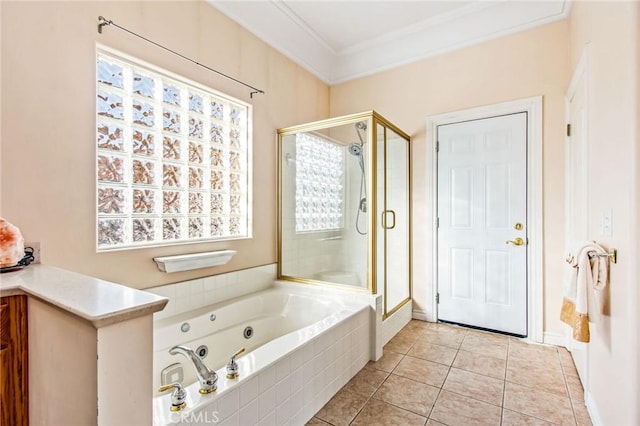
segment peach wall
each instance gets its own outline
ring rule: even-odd
[[[589,2],[579,1],[574,3],[570,18],[569,54],[572,73],[587,43],[589,47],[588,84],[589,131],[588,148],[588,222],[589,238],[619,250],[619,262],[611,267],[609,291],[610,297],[610,314],[591,327],[591,342],[588,346],[587,397],[588,407],[602,424],[640,424],[640,413],[638,403],[640,396],[638,376],[640,366],[638,310],[640,306],[638,291],[639,284],[638,231],[640,226],[639,207],[640,188],[638,155],[640,143],[640,66],[640,2]],[[612,236],[602,235],[600,228],[601,213],[609,207],[613,211]]]
[[[417,62],[406,66],[332,87],[330,112],[332,116],[373,108],[392,121],[412,136],[413,199],[413,280],[414,310],[425,312],[429,310],[428,290],[432,285],[432,272],[424,268],[424,259],[431,243],[427,237],[427,225],[424,220],[425,212],[431,208],[431,200],[426,199],[425,178],[430,171],[426,162],[426,116],[513,100],[543,95],[544,229],[544,287],[545,299],[544,332],[561,333],[561,328],[558,316],[561,298],[564,231],[564,97],[568,79],[567,45],[568,27],[566,20]]]
[[[0,215],[19,226],[27,241],[41,242],[43,262],[85,274],[141,288],[276,262],[276,129],[328,117],[329,90],[326,85],[229,19],[204,1],[53,2],[1,2],[2,59],[1,186]],[[254,107],[254,238],[249,240],[130,250],[96,254],[95,249],[95,59],[96,42],[114,48],[251,103]],[[152,257],[222,249],[238,249],[238,254],[225,266],[168,275],[157,270]],[[96,30],[98,15],[103,15],[119,24],[204,63],[265,90],[266,94],[250,99],[248,89],[195,66],[112,27],[107,27],[101,36]]]

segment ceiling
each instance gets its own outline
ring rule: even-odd
[[[455,0],[339,0],[208,0],[213,6],[328,84],[336,84],[389,69],[421,59],[563,19],[568,15],[571,0],[504,0],[498,1],[476,0],[461,1]]]

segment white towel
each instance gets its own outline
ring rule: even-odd
[[[589,321],[596,321],[603,309],[604,289],[608,280],[608,258],[596,256],[589,258],[589,253],[606,254],[605,250],[595,242],[589,242],[578,249],[568,254],[566,260],[569,265],[565,279],[563,303],[561,313],[561,320],[572,327],[574,340],[585,342],[590,342]]]

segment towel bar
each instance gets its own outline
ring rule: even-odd
[[[595,251],[589,251],[588,254],[589,258],[598,257],[605,257],[609,259],[611,263],[617,264],[617,249],[612,248],[610,249],[609,249],[607,253],[598,253]]]

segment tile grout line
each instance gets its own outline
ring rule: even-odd
[[[402,361],[403,360],[407,357],[409,352],[415,345],[420,339],[420,337],[418,337],[414,343],[407,351],[407,353],[403,355],[403,358],[396,365],[389,374],[389,375],[385,381],[386,382],[391,375]],[[435,400],[429,411],[429,415],[425,416],[419,415],[426,418],[424,424],[425,426],[429,419],[429,416],[435,404]],[[400,407],[395,406],[397,405],[392,404],[395,407],[402,409],[404,409]],[[421,330],[420,334],[421,336],[424,330]],[[405,377],[406,379],[411,380],[413,379],[407,378]],[[413,412],[408,410],[404,410],[406,411]],[[404,376],[401,376],[397,375],[400,377],[404,377]],[[419,382],[417,383],[421,383],[423,382]],[[418,415],[417,413],[413,413]]]
[[[362,412],[369,402],[377,392],[388,379],[392,373],[393,372],[389,372],[383,371],[388,374],[387,375],[387,376],[379,386],[375,388],[373,392],[367,399],[362,406],[357,412],[355,416],[353,418],[348,424],[348,425],[352,425],[360,414]],[[398,365],[407,356],[406,353],[402,355],[401,353],[402,357],[398,363]],[[415,343],[416,342],[414,342],[407,351],[408,352],[412,348]],[[397,364],[396,367],[394,367],[392,371],[397,367]],[[366,366],[362,368],[364,369]],[[384,370],[380,370],[378,371],[382,371]]]
[[[559,359],[560,361],[563,380],[564,381],[567,393],[568,394],[572,412],[574,421],[574,424],[578,425],[575,407],[574,400],[570,391],[567,379],[567,375],[565,373],[565,369],[561,359]],[[559,357],[559,352],[558,355]]]
[[[450,367],[442,383],[439,387],[438,393],[436,397],[429,413],[429,416],[427,417],[427,421],[431,418],[431,414],[432,414],[443,390],[444,386],[445,383],[450,371],[451,367]],[[457,352],[456,352],[456,358],[457,356]],[[434,421],[438,421],[436,420],[434,419]]]
[[[432,362],[436,363],[440,365],[447,365],[428,360],[408,355],[408,351],[407,354],[401,354],[402,358],[389,374],[389,375],[385,381],[386,382],[391,375],[394,375],[401,378],[423,385],[431,387],[438,389],[438,393],[427,415],[420,414],[415,412],[399,406],[387,401],[380,399],[381,401],[398,408],[415,414],[425,418],[428,422],[430,414],[433,410],[436,401],[442,389],[442,386],[435,386],[431,384],[418,381],[408,377],[393,373],[402,360],[407,357],[415,358],[420,360]],[[457,349],[454,357],[454,361],[457,355],[458,351]],[[415,341],[418,342],[419,338]],[[453,349],[455,348],[447,347]],[[446,381],[446,375],[445,378]]]
[[[454,358],[440,387],[439,388],[438,393],[435,399],[428,416],[427,421],[432,418],[431,416],[439,399],[441,394],[444,389],[444,386],[448,377],[454,362],[458,355],[461,347],[464,340],[468,334],[468,330],[465,330],[463,338],[457,350],[456,349],[456,354]],[[435,421],[439,421],[434,419],[433,419]]]
[[[505,362],[505,368],[503,380],[503,394],[501,414],[501,419],[500,424],[502,425],[504,421],[505,406],[506,396],[506,387],[508,370],[510,354],[511,343],[511,339],[510,338],[508,344],[507,348],[507,352]]]
[[[446,381],[446,375],[445,378],[440,387],[438,387],[438,392],[430,409],[425,421],[424,425],[426,426],[430,419],[436,404],[440,395],[442,391],[442,386],[444,386],[444,382]],[[457,357],[457,353],[456,351],[456,355]],[[447,375],[448,377],[448,373],[447,371]],[[429,328],[425,329],[428,330],[428,329]],[[454,359],[455,361],[455,356]]]
[[[450,330],[427,327],[422,328],[413,328],[411,333],[406,333],[413,336],[406,341],[409,345],[404,353],[392,351],[387,351],[401,356],[398,362],[388,371],[372,367],[371,371],[378,371],[386,374],[384,380],[377,385],[366,399],[361,407],[350,421],[348,425],[352,425],[368,404],[374,399],[406,412],[426,418],[425,424],[431,419],[436,405],[440,397],[443,395],[444,387],[462,350],[469,352],[474,355],[478,355],[491,356],[485,354],[467,350],[462,348],[465,338],[473,335],[465,329],[461,342],[456,348],[446,345],[442,345],[425,339],[425,331],[442,332],[447,332]],[[398,367],[408,356],[419,360],[432,362],[439,365],[443,365],[447,367],[447,372],[440,386],[436,386],[416,380],[412,378],[396,374],[395,376],[437,389],[437,393],[427,415],[421,414],[376,397],[375,396],[378,392],[390,379],[390,377]],[[424,342],[433,345],[441,346],[451,349],[455,349],[455,354],[450,364],[443,364],[439,362],[409,355],[409,352],[416,346],[418,342]],[[505,369],[502,376],[503,388],[501,404],[500,425],[504,422],[505,407],[506,399],[506,385],[509,381],[507,380],[508,374],[508,367],[512,357],[510,350],[517,340],[510,338],[507,341],[505,365]],[[574,424],[577,424],[576,405],[579,398],[574,401],[569,388],[567,370],[562,362],[558,348],[555,348],[556,359],[560,362],[564,388],[569,398],[571,405]],[[465,397],[491,405],[497,406],[489,402],[455,392],[447,391]],[[545,420],[533,415],[523,413],[518,410],[509,410],[520,414],[551,423],[549,420]],[[486,376],[483,374],[461,368],[460,370],[476,374],[483,377],[496,379],[496,376]],[[545,391],[534,386],[521,385],[545,393],[554,394],[554,392]]]
[[[379,386],[375,388],[371,395],[367,397],[361,408],[357,411],[355,415],[348,424],[349,425],[353,424],[357,418],[364,409],[380,387],[386,382],[388,378],[391,373],[388,373],[387,377],[385,378]],[[364,368],[362,369],[366,368],[366,364]]]
[[[468,352],[474,355],[478,355],[490,357],[494,358],[499,359],[499,358],[488,355],[483,354],[462,349],[461,344],[452,363],[450,367],[450,371],[454,368],[464,371],[468,373],[479,375],[485,378],[500,380],[496,377],[487,375],[474,371],[456,367],[453,366],[458,355],[461,350]],[[484,403],[501,408],[503,408],[504,396],[504,392],[506,380],[506,358],[505,360],[505,371],[503,380],[503,400],[501,401],[501,405],[497,405],[488,401],[476,398],[472,396],[465,395],[454,391],[448,390],[447,391],[470,399]],[[507,347],[507,353],[508,351],[508,345]]]
[[[441,385],[437,387],[438,389],[438,393],[435,398],[428,415],[426,418],[425,425],[431,417],[431,415],[434,409],[440,395],[443,389],[444,383],[445,383],[451,368],[449,365],[449,369]],[[398,365],[402,362],[402,360],[409,356],[408,354],[415,344],[421,338],[418,338],[411,346],[403,356]],[[430,361],[428,360],[423,360],[422,358],[410,356],[413,358],[419,359],[425,361]],[[456,355],[457,357],[458,350],[456,350]],[[397,368],[397,364],[393,369]],[[427,384],[427,385],[435,387],[435,386]],[[440,365],[445,365],[443,364],[437,363]],[[404,377],[403,375],[399,377]],[[424,330],[421,331],[424,332]],[[455,361],[455,356],[454,359]],[[425,384],[427,383],[422,383]]]
[[[427,420],[428,420],[428,416],[424,415],[400,406],[388,401],[379,398],[375,398],[375,393],[377,393],[377,390],[371,397],[370,399],[375,399],[379,401],[392,406],[401,410],[423,417]],[[413,381],[417,383],[423,384],[423,383],[412,380]],[[398,377],[402,377],[404,376],[400,376],[396,375]],[[410,380],[412,379],[405,378],[405,379]],[[389,376],[390,377],[392,373],[390,373]],[[386,381],[388,378],[384,380]],[[379,387],[378,390],[380,389]]]
[[[557,396],[558,397],[562,397],[554,393],[546,390],[540,389],[534,386],[528,386],[528,385],[516,382],[508,381],[506,377],[507,370],[505,370],[505,398],[506,396],[506,382],[511,383],[534,390],[545,393]],[[510,409],[509,411],[511,411],[527,416],[552,424],[557,424],[552,421],[540,418],[534,415]],[[575,413],[573,410],[573,404],[572,407],[572,412],[574,415],[574,424],[578,424],[575,417]],[[563,369],[563,378],[566,384],[566,377]],[[572,402],[570,395],[567,388],[567,393],[569,397],[570,402]],[[507,359],[509,359],[509,352],[507,355]],[[556,353],[559,358],[559,355],[556,349]],[[503,413],[506,408],[503,407]],[[561,368],[563,368],[561,362]]]

